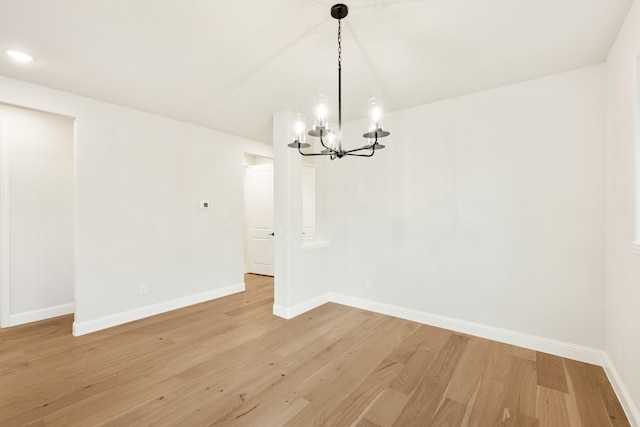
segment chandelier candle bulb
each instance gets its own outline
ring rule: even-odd
[[[382,100],[379,98],[370,98],[369,103],[370,130],[370,131],[374,131],[382,128],[383,106]]]
[[[304,143],[305,139],[305,126],[304,117],[300,114],[299,113],[296,117],[295,126],[295,130],[294,128],[296,141],[300,143]]]
[[[331,131],[329,131],[327,135],[327,144],[328,148],[333,149],[337,148],[336,147],[336,136],[335,132]]]
[[[328,109],[328,98],[322,95],[318,95],[315,99],[315,114],[316,112],[314,127],[316,130],[323,129],[327,129]]]

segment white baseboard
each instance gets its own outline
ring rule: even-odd
[[[273,314],[286,319],[290,319],[315,308],[325,303],[330,302],[370,311],[417,322],[458,332],[509,344],[601,366],[606,366],[606,353],[602,350],[500,328],[485,325],[387,304],[333,293],[328,293],[308,300],[289,308],[281,305],[273,305]]]
[[[624,410],[631,425],[635,427],[640,427],[640,412],[634,403],[627,388],[622,381],[612,361],[606,353],[605,358],[605,363],[604,368],[608,378]]]
[[[273,315],[286,319],[290,319],[294,317],[296,316],[291,316],[288,309],[281,305],[278,305],[274,304],[273,307]]]
[[[296,305],[289,308],[279,305],[273,304],[273,314],[277,316],[281,317],[285,319],[291,319],[297,316],[320,306],[328,302],[329,302],[329,294],[325,294],[308,300]]]
[[[10,327],[52,318],[60,316],[74,313],[76,304],[72,303],[55,306],[19,313],[9,315],[7,327]]]
[[[245,291],[245,283],[234,285],[172,300],[100,318],[83,322],[73,322],[73,335],[78,336],[108,328],[173,310],[204,302],[237,293]]]

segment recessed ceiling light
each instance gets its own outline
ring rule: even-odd
[[[3,49],[4,53],[16,61],[19,62],[25,63],[34,61],[34,57],[23,52],[17,50],[11,49]]]

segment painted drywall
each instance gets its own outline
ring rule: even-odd
[[[637,233],[634,226],[634,213],[638,215],[640,200],[633,195],[638,193],[634,188],[635,176],[640,173],[639,165],[633,162],[640,143],[640,135],[634,132],[638,127],[639,107],[637,98],[638,88],[636,61],[640,54],[640,4],[635,1],[606,61],[606,79],[607,91],[606,114],[606,303],[606,343],[605,348],[636,407],[636,420],[640,421],[640,416],[637,411],[640,406],[640,335],[637,330],[640,323],[640,254],[633,252],[631,245]]]
[[[603,348],[604,246],[604,65],[599,65],[389,114],[385,118],[385,126],[392,134],[383,141],[388,147],[370,159],[344,159],[333,163],[329,183],[329,218],[331,224],[330,290],[335,294],[389,305],[592,348]],[[365,121],[347,124],[342,143],[351,147],[361,143]]]
[[[73,312],[74,294],[74,200],[73,159],[74,125],[72,118],[0,104],[0,120],[8,129],[3,153],[7,156],[7,211],[9,223],[9,230],[2,243],[8,245],[9,258],[5,267],[9,269],[8,296],[8,325],[21,324],[24,320],[48,318],[52,311],[58,314]]]
[[[326,243],[305,249],[303,244],[302,197],[302,158],[297,151],[286,146],[293,138],[293,125],[295,118],[293,113],[285,111],[274,115],[274,207],[275,229],[275,269],[274,314],[287,318],[293,317],[326,301],[329,269],[328,262],[329,248]],[[325,186],[316,186],[316,217],[319,223],[323,223],[326,195]],[[316,181],[326,173],[324,167],[318,166],[316,170]],[[317,237],[322,238],[322,227]]]
[[[6,78],[0,76],[0,102],[76,117],[75,171],[76,325],[94,325],[82,330],[86,331],[216,295],[243,285],[244,216],[243,209],[243,152],[271,157],[271,146],[190,124]],[[199,208],[199,200],[209,200],[212,206],[206,210]],[[147,295],[140,295],[140,286],[147,286]]]

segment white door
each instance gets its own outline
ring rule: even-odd
[[[257,274],[273,276],[274,255],[273,214],[273,164],[263,164],[252,166],[247,166],[245,179],[247,228],[247,272]]]

